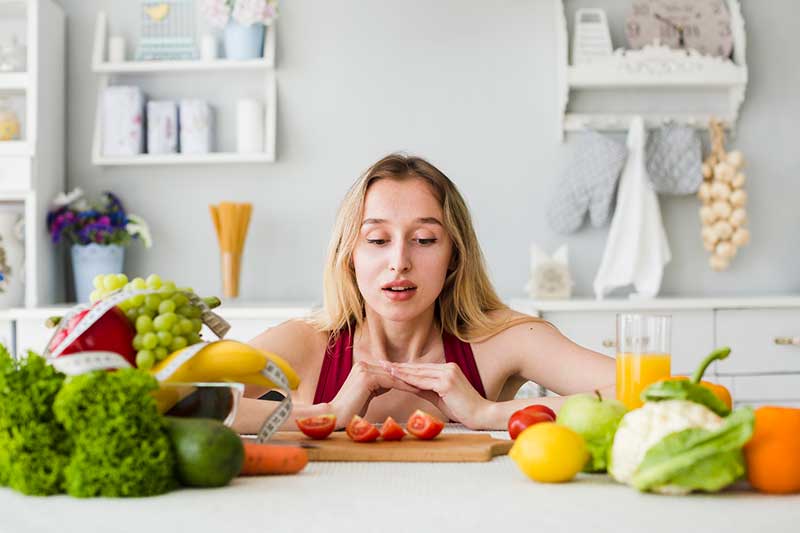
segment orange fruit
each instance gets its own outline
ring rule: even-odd
[[[765,406],[755,410],[755,424],[753,436],[744,448],[749,483],[756,489],[762,492],[777,494],[800,492],[800,409],[770,406]]]

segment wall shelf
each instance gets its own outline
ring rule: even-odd
[[[92,150],[92,164],[99,166],[187,165],[262,163],[273,163],[276,159],[277,84],[275,72],[276,24],[269,25],[264,44],[262,58],[251,60],[237,60],[219,59],[211,61],[197,60],[173,61],[128,61],[112,63],[107,61],[108,19],[106,12],[99,12],[96,21],[91,70],[98,75],[97,102]],[[149,154],[145,153],[129,156],[107,156],[102,153],[102,114],[101,97],[106,88],[130,75],[162,75],[194,73],[205,75],[221,72],[243,72],[261,76],[263,81],[262,98],[264,106],[264,151],[256,153],[240,153],[225,151],[200,154]]]
[[[15,141],[0,141],[0,156],[31,156],[33,153],[33,148],[29,142],[25,141],[13,140]]]
[[[643,116],[647,127],[656,127],[667,122],[675,122],[699,128],[706,128],[711,117],[721,121],[724,126],[731,129],[735,127],[740,107],[743,101],[748,80],[748,71],[745,59],[746,39],[739,0],[726,0],[730,15],[734,45],[732,59],[726,59],[702,55],[692,50],[673,50],[663,46],[646,46],[640,50],[616,50],[610,55],[586,63],[574,65],[569,63],[570,48],[565,7],[566,0],[555,0],[557,21],[557,78],[559,86],[558,103],[561,117],[557,135],[562,141],[565,132],[591,129],[614,131],[627,130],[632,116]],[[635,90],[668,90],[672,89],[689,89],[700,94],[723,91],[727,93],[725,100],[727,107],[723,112],[649,112],[619,111],[610,112],[599,109],[577,112],[567,110],[573,91],[608,92],[619,91],[621,102]]]
[[[5,91],[23,91],[27,89],[28,83],[28,75],[24,72],[2,72],[0,75],[0,90]]]
[[[157,165],[170,165],[189,164],[193,165],[251,163],[271,163],[275,161],[274,155],[266,153],[237,153],[218,152],[205,154],[142,154],[137,156],[121,157],[102,156],[92,161],[97,166],[134,166]]]

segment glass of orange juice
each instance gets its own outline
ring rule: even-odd
[[[643,403],[640,397],[642,391],[652,383],[670,377],[671,367],[670,343],[671,335],[671,317],[667,315],[621,313],[616,316],[616,342],[617,346],[616,365],[616,397],[630,409],[639,408]]]

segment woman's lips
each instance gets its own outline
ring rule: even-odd
[[[405,301],[411,299],[415,295],[416,291],[416,287],[403,290],[382,289],[382,291],[386,296],[386,297],[392,301]]]

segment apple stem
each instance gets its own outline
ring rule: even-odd
[[[594,392],[598,398],[598,400],[602,402],[602,396],[599,390],[596,389]]]

